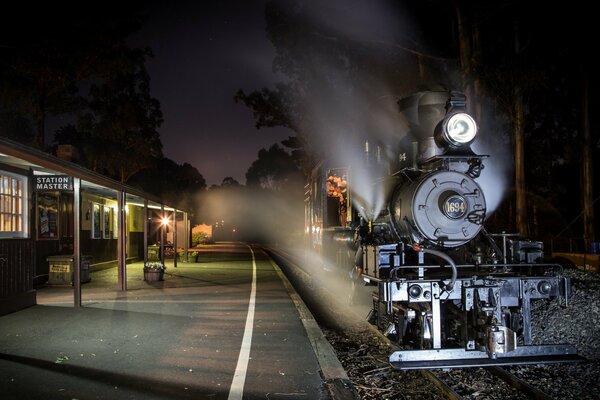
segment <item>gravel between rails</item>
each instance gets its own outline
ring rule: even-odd
[[[555,301],[537,301],[532,304],[532,331],[534,343],[570,343],[576,346],[579,354],[589,359],[582,363],[508,367],[508,371],[556,399],[600,399],[600,326],[600,274],[568,269],[563,273],[571,278],[573,292],[566,306]],[[336,351],[341,362],[362,398],[370,400],[397,399],[439,399],[444,398],[433,385],[429,384],[418,371],[396,371],[388,364],[387,358],[392,349],[368,327],[357,321],[345,324],[344,330],[332,329],[325,330],[326,335]],[[434,372],[465,399],[528,399],[526,395],[518,391],[481,368],[434,370]]]

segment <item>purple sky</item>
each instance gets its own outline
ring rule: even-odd
[[[182,5],[172,5],[165,2],[145,6],[144,11],[149,14],[149,19],[138,34],[132,39],[135,45],[151,47],[155,57],[147,64],[151,79],[151,94],[160,101],[165,121],[159,130],[164,147],[164,155],[180,163],[187,162],[196,167],[206,180],[208,185],[221,183],[224,177],[230,176],[245,185],[245,173],[257,156],[258,151],[286,138],[292,133],[282,128],[255,129],[251,110],[243,105],[234,103],[233,98],[238,89],[243,89],[247,92],[269,86],[279,79],[272,73],[273,47],[265,36],[264,1],[246,1],[221,2],[208,6],[205,1]]]

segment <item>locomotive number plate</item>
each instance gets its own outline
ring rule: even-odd
[[[445,200],[443,204],[442,209],[443,213],[449,218],[454,219],[458,219],[464,217],[467,211],[467,205],[465,200],[462,196],[456,195],[452,195]]]

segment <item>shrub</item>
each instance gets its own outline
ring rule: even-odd
[[[209,239],[207,234],[203,232],[196,232],[192,234],[192,246],[195,246],[199,244],[204,244],[208,243]]]

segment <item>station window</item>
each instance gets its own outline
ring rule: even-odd
[[[115,212],[113,208],[109,206],[96,203],[92,203],[92,223],[91,238],[96,239],[109,239],[117,237],[116,220]]]
[[[23,238],[28,237],[27,210],[26,202],[28,197],[27,194],[27,177],[0,171],[0,237],[16,237]]]

